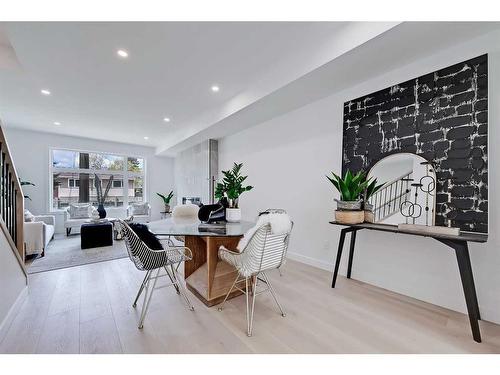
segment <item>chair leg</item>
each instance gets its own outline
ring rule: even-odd
[[[283,309],[277,298],[276,294],[273,287],[264,271],[260,273],[263,275],[263,276],[273,297],[281,312],[281,314],[284,318],[286,315],[286,314]]]
[[[240,276],[240,274],[238,273],[231,287],[225,297],[221,305],[218,309],[218,311],[222,311],[225,304],[230,294],[234,288]]]
[[[249,296],[248,277],[246,277],[245,280],[245,291],[246,303],[246,307],[247,327],[247,336],[251,336],[250,329],[250,323],[249,325],[250,319],[250,310],[249,303],[250,305]]]
[[[172,265],[171,266],[172,274],[174,281],[179,288],[180,292],[180,293],[184,298],[188,306],[191,311],[194,311],[194,307],[190,301],[187,294],[187,290],[181,280],[180,274],[176,271]]]
[[[149,286],[151,282],[151,278],[149,278],[147,283],[146,286],[146,290],[140,319],[138,328],[141,329],[143,328],[143,323],[145,319],[149,306],[151,299],[155,289],[158,278],[160,272],[160,268],[159,267],[155,277],[150,293],[149,290]],[[148,291],[149,295],[148,297]]]
[[[248,326],[247,336],[250,337],[252,336],[253,322],[255,306],[256,292],[256,290],[258,282],[258,278],[256,275],[253,279],[255,280],[252,283],[252,302],[251,306],[249,319]]]
[[[178,286],[175,280],[168,271],[167,266],[164,267],[164,268],[168,277],[169,277],[170,281],[172,282],[177,294],[180,294],[180,291]]]
[[[148,279],[151,272],[152,271],[147,271],[145,276],[134,301],[132,305],[134,308],[137,306],[137,302],[144,289],[146,283]]]

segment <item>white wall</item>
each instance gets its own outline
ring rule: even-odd
[[[489,83],[490,87],[489,106],[489,142],[499,139],[500,107],[500,33],[493,33],[422,59],[383,75],[374,77],[362,84],[329,97],[221,140],[219,146],[220,169],[226,169],[235,161],[244,163],[244,173],[249,174],[248,183],[256,187],[242,196],[241,205],[244,219],[254,219],[258,211],[270,207],[280,207],[288,210],[295,222],[290,248],[290,256],[331,271],[336,252],[340,228],[327,224],[333,217],[335,194],[324,175],[333,170],[338,172],[341,167],[342,127],[343,102],[487,52],[489,56]],[[462,288],[453,251],[432,239],[395,235],[377,232],[361,231],[358,235],[353,274],[356,279],[455,310],[466,312]],[[500,203],[497,193],[500,185],[499,150],[489,148],[490,237],[487,244],[471,244],[470,250],[482,319],[500,323],[500,248],[498,207]],[[345,252],[341,271],[345,274],[346,256]]]
[[[7,330],[9,322],[13,316],[14,311],[10,309],[15,309],[17,300],[26,287],[26,278],[2,230],[0,232],[0,316],[0,342],[2,341],[3,337]],[[9,316],[10,314],[10,319],[5,319]]]
[[[26,207],[36,215],[50,213],[49,200],[49,148],[56,147],[94,151],[99,151],[144,157],[146,161],[146,199],[152,205],[152,219],[160,219],[160,212],[164,210],[162,201],[155,192],[167,192],[174,189],[174,163],[173,158],[156,156],[153,148],[75,137],[66,136],[11,128],[5,128],[6,136],[18,174],[21,178],[35,183],[36,187],[26,187],[24,192],[31,197],[32,201],[26,200]],[[56,211],[56,232],[63,233],[64,216]],[[123,214],[123,210],[110,208],[106,210],[109,216]]]

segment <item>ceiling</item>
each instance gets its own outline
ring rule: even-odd
[[[102,23],[54,22],[0,23],[0,118],[5,126],[155,147],[158,154],[172,155],[204,139],[222,137],[311,102],[376,74],[381,74],[402,64],[407,64],[424,55],[499,28],[499,23],[299,22],[106,22]],[[129,58],[121,59],[115,54],[119,48],[129,52]],[[49,89],[52,95],[41,95],[40,89]],[[215,84],[221,88],[216,94],[210,89]],[[168,123],[163,121],[164,116],[172,119]]]
[[[0,117],[6,126],[123,142],[158,147],[185,132],[187,127],[211,125],[213,113],[219,112],[234,98],[244,96],[260,83],[298,64],[306,66],[311,59],[317,57],[317,48],[348,27],[349,23],[338,22],[232,23],[212,22],[102,23],[37,22],[33,23],[0,23],[0,103]],[[129,52],[129,58],[120,59],[115,52],[122,48]],[[52,95],[41,95],[40,89],[49,89]],[[214,84],[221,87],[217,94],[210,90]],[[168,123],[163,121],[164,116],[172,120]]]

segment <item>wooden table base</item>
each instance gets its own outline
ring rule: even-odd
[[[237,275],[236,269],[232,266],[218,259],[218,249],[222,244],[229,249],[235,249],[241,237],[219,237],[209,236],[205,237],[191,236],[185,236],[185,246],[189,248],[193,254],[193,260],[185,262],[184,271],[184,275],[187,287],[194,294],[207,306],[212,306],[221,303],[229,290]],[[228,298],[232,298],[242,293],[238,290],[234,290]]]

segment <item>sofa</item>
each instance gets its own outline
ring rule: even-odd
[[[127,211],[127,217],[132,217],[132,222],[137,223],[148,223],[151,219],[151,207],[149,203],[145,202],[146,203],[133,203],[128,206]]]
[[[55,230],[55,216],[51,215],[33,215],[27,210],[25,210],[24,235],[25,251],[25,255],[41,254],[42,258],[45,254],[45,250],[50,241],[53,239]]]
[[[72,203],[67,207],[65,211],[64,226],[66,230],[66,235],[69,236],[74,229],[79,231],[82,224],[87,223],[92,219],[95,210],[97,209],[89,203]]]

